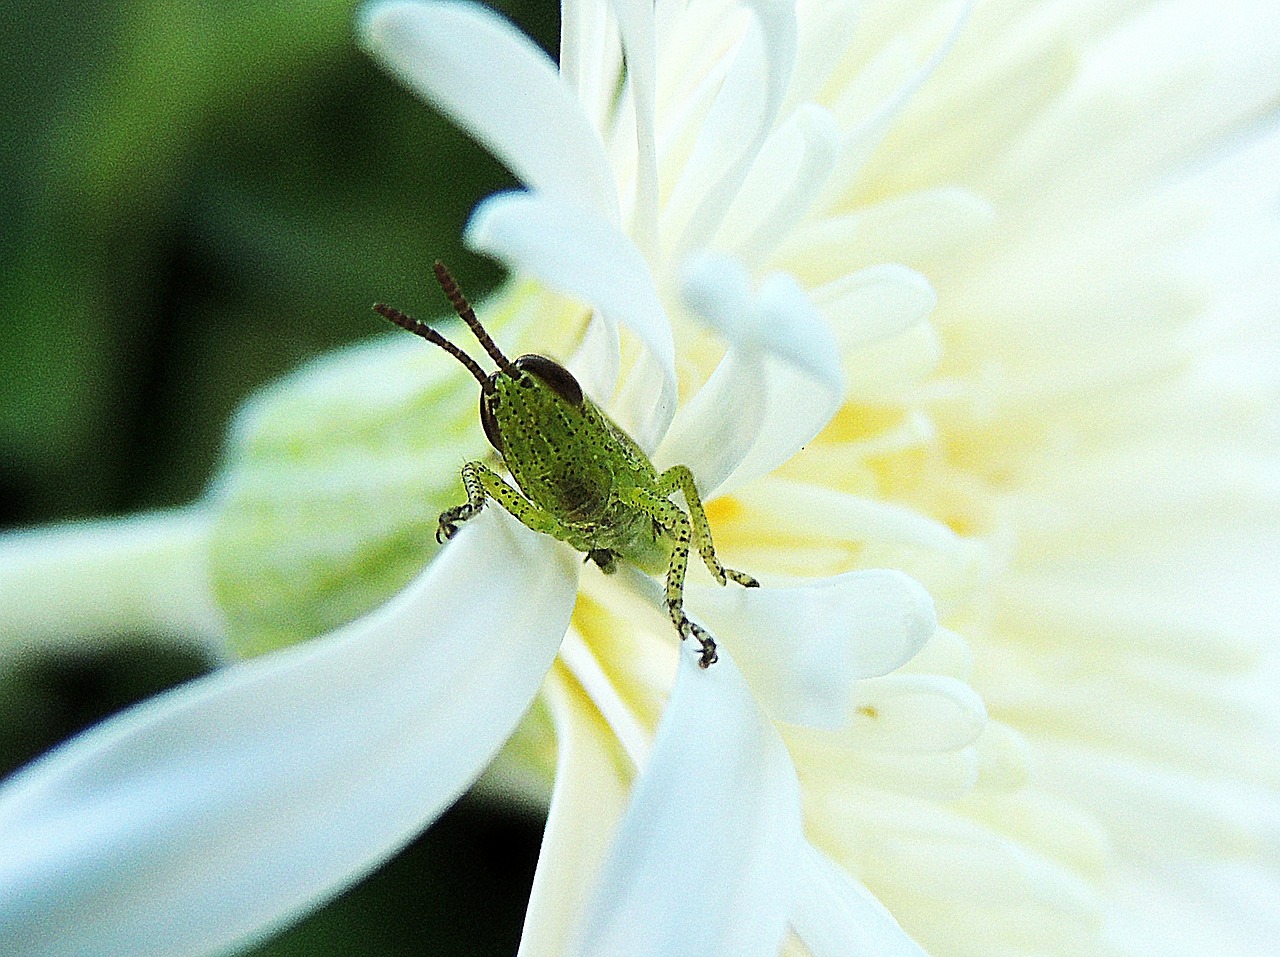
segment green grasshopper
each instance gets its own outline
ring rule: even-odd
[[[720,585],[732,580],[748,588],[760,585],[752,576],[724,567],[716,556],[708,521],[690,469],[679,464],[659,473],[637,443],[584,394],[574,375],[553,360],[533,353],[510,361],[495,345],[447,269],[437,261],[434,272],[452,306],[499,368],[490,375],[468,354],[426,324],[383,304],[373,309],[397,325],[439,346],[459,361],[480,382],[480,418],[486,436],[515,480],[518,490],[481,461],[467,462],[460,471],[468,501],[440,514],[436,540],[447,541],[492,498],[527,527],[567,543],[609,574],[622,559],[651,574],[666,573],[665,603],[681,640],[693,635],[701,644],[700,666],[707,668],[717,660],[715,639],[683,612],[683,593],[691,541]],[[688,513],[670,499],[678,489],[683,494]]]

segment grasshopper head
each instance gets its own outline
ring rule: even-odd
[[[582,408],[584,399],[581,386],[569,371],[551,359],[540,355],[529,354],[518,357],[510,366],[510,371],[501,368],[488,377],[481,391],[480,408],[481,421],[487,438],[496,450],[505,455],[504,432],[527,429],[536,423],[548,424],[570,420],[576,411]]]
[[[523,355],[512,363],[493,342],[445,266],[436,261],[435,275],[458,315],[468,326],[486,352],[498,364],[498,370],[488,375],[472,357],[427,325],[385,305],[377,304],[373,309],[397,325],[426,339],[455,357],[481,385],[480,416],[487,439],[499,453],[506,455],[510,444],[503,435],[536,429],[538,423],[554,426],[582,408],[584,400],[580,385],[569,371],[551,359],[535,354]]]

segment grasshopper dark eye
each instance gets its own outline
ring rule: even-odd
[[[484,432],[489,442],[500,454],[504,452],[502,437],[491,407],[500,401],[500,395],[496,392],[490,393],[482,391],[480,398],[480,418]]]
[[[575,377],[566,369],[554,361],[541,355],[529,354],[518,357],[513,364],[518,369],[531,373],[541,380],[562,398],[576,408],[583,405],[583,392]]]

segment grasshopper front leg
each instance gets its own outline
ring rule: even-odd
[[[489,498],[496,500],[503,508],[531,530],[549,535],[565,542],[570,531],[552,515],[531,502],[497,473],[481,462],[473,461],[462,466],[461,475],[467,498],[466,502],[440,513],[436,538],[441,544],[455,535],[460,525],[475,516]]]

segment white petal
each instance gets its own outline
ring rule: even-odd
[[[926,957],[924,950],[909,937],[886,908],[839,866],[810,845],[806,845],[795,864],[795,900],[791,920],[794,930],[814,957]]]
[[[643,343],[660,371],[657,382],[649,381],[645,420],[639,432],[664,434],[675,412],[676,384],[672,332],[647,262],[631,240],[615,226],[589,211],[560,203],[547,196],[517,191],[492,196],[478,206],[467,226],[466,239],[470,247],[501,259],[513,268],[536,277],[551,287],[595,306],[607,319],[625,324]]]
[[[839,145],[839,129],[828,111],[814,104],[804,104],[769,136],[727,212],[713,243],[718,248],[726,248],[754,267],[764,262],[783,239],[808,211],[833,166]]]
[[[615,19],[605,0],[561,0],[560,49],[559,61],[561,75],[574,88],[595,129],[603,133],[610,128],[616,105],[618,79],[623,70],[623,53]]]
[[[1123,864],[1109,873],[1118,905],[1110,910],[1106,938],[1119,952],[1137,957],[1187,957],[1200,954],[1229,954],[1233,957],[1273,957],[1280,934],[1280,874],[1266,862],[1247,858],[1222,861],[1198,860],[1193,863],[1175,860]]]
[[[846,494],[831,488],[784,480],[769,476],[736,493],[735,498],[752,517],[754,533],[765,536],[809,536],[820,542],[857,543],[862,563],[900,568],[925,585],[945,614],[971,599],[976,582],[980,581],[989,557],[986,545],[957,535],[949,526],[898,504]]]
[[[724,483],[747,457],[764,429],[769,391],[768,375],[764,361],[757,353],[743,354],[738,350],[730,350],[694,396],[680,408],[664,441],[653,460],[660,469],[683,463],[692,470],[704,499]]]
[[[843,379],[834,335],[795,281],[783,273],[767,277],[752,298],[747,270],[738,261],[707,255],[694,262],[685,279],[685,295],[690,307],[730,341],[729,353],[703,387],[680,412],[658,457],[659,465],[686,464],[694,473],[704,496],[738,487],[787,461],[822,429],[841,403]]]
[[[556,730],[558,756],[554,787],[517,957],[557,957],[563,953],[584,912],[596,876],[608,852],[615,827],[625,811],[629,781],[627,765],[607,724],[581,689],[557,667],[549,676],[545,692]]]
[[[482,770],[525,712],[555,654],[575,600],[577,564],[563,547],[525,529],[499,509],[487,509],[464,528],[433,564],[390,603],[329,636],[229,668],[131,709],[79,737],[14,777],[0,795],[0,914],[7,950],[25,955],[204,955],[222,951],[295,917],[367,872],[430,823]]]
[[[978,694],[963,681],[934,675],[895,674],[858,681],[853,694],[853,715],[839,732],[794,728],[788,730],[788,741],[794,753],[804,747],[804,762],[821,761],[833,767],[854,768],[867,752],[876,751],[894,754],[924,754],[953,752],[976,742],[988,727],[984,702]],[[977,756],[990,758],[992,779],[1016,774],[1017,746],[1005,737],[994,735],[989,754]]]
[[[914,579],[894,570],[857,571],[794,586],[777,588],[690,587],[689,604],[695,616],[732,650],[766,711],[778,721],[828,728],[844,727],[853,715],[855,681],[888,673],[914,656],[933,633],[937,622],[931,597]]]
[[[361,19],[361,34],[368,49],[405,83],[455,121],[494,154],[525,184],[563,202],[584,206],[614,221],[618,218],[616,186],[601,143],[570,86],[560,76],[554,62],[526,36],[490,9],[473,3],[392,1],[370,5]]]
[[[668,432],[676,411],[676,394],[667,376],[669,369],[651,352],[645,351],[631,367],[615,395],[610,411],[613,418],[650,457]]]
[[[858,684],[856,694],[857,720],[849,732],[858,747],[917,752],[938,752],[955,750],[973,743],[986,728],[987,716],[983,700],[969,685],[956,679],[933,675],[894,675],[868,679]]]
[[[571,627],[561,645],[559,659],[606,723],[611,734],[633,766],[638,768],[647,765],[652,744],[652,730],[644,725],[604,669],[593,650],[576,630]]]
[[[784,932],[790,893],[783,876],[801,841],[799,787],[791,761],[774,728],[760,712],[727,651],[710,669],[699,669],[695,642],[685,643],[672,696],[658,730],[651,763],[639,781],[593,899],[574,957],[653,957],[688,954],[703,957],[775,957]]]
[[[634,106],[637,157],[636,196],[632,226],[639,246],[651,254],[656,253],[657,233],[657,218],[659,206],[656,143],[656,44],[653,0],[612,0],[610,5],[617,19],[624,50],[626,83]]]
[[[692,152],[666,206],[665,230],[676,240],[670,257],[678,263],[689,252],[704,245],[714,232],[776,120],[794,64],[797,40],[794,4],[783,0],[752,0],[747,5],[756,17],[740,43],[728,73],[701,127]]]
[[[793,277],[785,273],[775,273],[763,279],[757,294],[757,326],[749,331],[755,342],[791,364],[821,385],[833,390],[843,385],[843,377],[838,358],[833,352],[836,342],[829,326],[812,305],[805,291]]]
[[[850,45],[856,38],[862,12],[857,5],[845,3],[797,5],[797,48],[794,68],[782,111],[785,113],[802,103],[822,99],[824,89],[838,69]]]
[[[904,332],[927,317],[936,305],[937,296],[928,280],[915,270],[895,264],[882,264],[853,272],[813,290],[811,294],[814,303],[834,329],[842,354],[872,341]]]
[[[839,166],[840,172],[829,180],[825,194],[830,202],[847,190],[850,184],[864,169],[865,163],[880,145],[893,126],[895,119],[919,89],[940,66],[959,38],[977,0],[962,0],[957,6],[954,18],[949,30],[927,60],[890,95],[869,112],[863,112],[855,123],[845,123],[851,118],[835,104],[836,117],[848,129]]]
[[[931,275],[954,273],[956,253],[981,249],[984,237],[997,215],[990,202],[958,187],[941,187],[904,193],[872,204],[860,206],[857,211],[822,219],[810,219],[794,228],[773,259],[779,266],[795,273],[809,288],[835,280],[851,271],[887,262],[902,263],[928,269]]]
[[[621,362],[621,350],[617,322],[594,309],[577,348],[564,364],[579,382],[585,394],[601,407],[607,407],[616,389]]]

